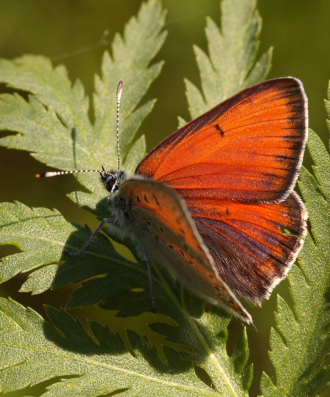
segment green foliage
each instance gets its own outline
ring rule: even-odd
[[[73,283],[77,286],[64,310],[47,307],[48,320],[11,300],[0,299],[0,391],[14,391],[38,384],[46,384],[45,396],[96,396],[121,391],[133,396],[247,396],[253,375],[245,330],[240,334],[230,358],[227,352],[227,344],[229,317],[215,308],[205,311],[200,300],[183,290],[165,275],[158,271],[154,280],[158,314],[149,313],[150,305],[147,269],[117,253],[107,236],[100,233],[95,242],[80,257],[72,258],[65,254],[64,249],[77,250],[91,235],[90,229],[68,224],[60,213],[43,208],[31,209],[19,203],[2,203],[0,207],[1,243],[17,246],[21,252],[3,258],[0,270],[1,283],[20,273],[30,272],[20,291],[36,294]],[[116,35],[112,45],[112,54],[104,53],[100,76],[95,77],[95,93],[93,98],[94,122],[89,119],[90,105],[80,81],[71,84],[64,66],[53,67],[45,57],[25,56],[13,61],[0,60],[0,79],[17,93],[0,95],[0,129],[16,132],[0,140],[0,145],[32,152],[34,157],[47,165],[61,169],[93,169],[103,164],[108,168],[116,168],[117,158],[114,129],[116,118],[115,88],[120,78],[125,80],[121,119],[121,144],[124,161],[123,168],[133,171],[145,152],[145,138],[134,139],[139,126],[152,109],[153,100],[139,106],[152,81],[160,74],[161,64],[149,65],[165,40],[164,14],[158,1],[149,0],[126,26],[123,37]],[[329,256],[329,156],[320,140],[313,134],[309,146],[315,165],[314,176],[303,170],[300,187],[308,206],[312,228],[299,262],[289,275],[294,311],[280,298],[276,317],[277,329],[272,331],[270,356],[276,371],[276,386],[266,374],[262,379],[263,395],[318,395],[330,380],[328,367],[320,368],[330,349],[327,331],[329,324],[328,304]],[[202,93],[187,81],[187,94],[191,115],[195,116],[229,96],[252,84],[264,79],[270,66],[271,50],[256,60],[261,23],[253,0],[222,0],[221,32],[213,21],[207,21],[208,57],[202,50],[195,48],[196,57],[201,74]],[[70,197],[102,218],[105,214],[105,193],[100,188],[98,178],[91,174],[76,177],[91,193],[78,192]],[[91,321],[85,327],[66,310],[93,305],[107,310],[107,326]],[[123,241],[129,246],[135,250],[129,241]]]
[[[93,99],[93,106],[95,110],[95,122],[93,126],[88,116],[89,110],[89,99],[85,96],[82,84],[77,80],[73,85],[68,77],[68,71],[61,65],[53,68],[49,60],[40,56],[24,56],[13,61],[0,60],[0,81],[15,89],[23,90],[31,94],[28,102],[17,95],[3,95],[1,99],[0,128],[20,133],[2,139],[1,144],[11,148],[31,151],[36,159],[53,167],[61,169],[90,169],[104,165],[108,168],[116,168],[117,160],[117,152],[115,143],[116,105],[115,89],[120,79],[125,81],[124,99],[121,110],[121,128],[122,156],[129,159],[129,171],[133,171],[143,155],[145,148],[144,137],[132,144],[136,133],[143,120],[151,112],[154,100],[137,107],[151,84],[160,73],[163,64],[159,63],[148,66],[161,47],[166,37],[166,33],[162,31],[165,15],[156,1],[151,4],[142,6],[137,18],[132,18],[126,26],[123,39],[118,33],[112,42],[112,57],[105,51],[101,67],[102,77],[95,76],[95,93]],[[95,203],[104,198],[104,192],[99,187],[99,181],[92,175],[78,175],[79,180],[95,195],[79,193],[72,199],[95,208]]]
[[[261,30],[261,19],[256,8],[256,0],[223,0],[221,10],[221,31],[211,18],[207,18],[206,34],[208,42],[209,58],[198,46],[194,47],[201,78],[201,83],[203,94],[190,82],[186,80],[186,87],[190,113],[192,118],[196,117],[242,90],[265,79],[269,71],[271,64],[272,48],[263,54],[260,59],[256,61],[259,44],[259,34]]]
[[[160,360],[156,361],[153,348],[144,346],[141,339],[133,335],[130,339],[135,353],[135,357],[127,351],[119,336],[111,332],[108,328],[95,323],[90,323],[94,340],[87,333],[79,322],[71,317],[65,312],[49,307],[47,313],[52,323],[45,322],[40,316],[30,309],[26,309],[13,301],[0,299],[0,317],[1,331],[0,336],[2,369],[1,380],[2,390],[10,391],[39,383],[51,378],[57,378],[57,382],[52,385],[44,395],[49,396],[75,396],[79,395],[90,396],[102,395],[113,392],[119,389],[127,389],[127,395],[137,395],[154,396],[156,389],[161,396],[169,396],[174,393],[179,396],[185,396],[189,394],[193,396],[216,396],[202,382],[198,381],[189,363],[183,361],[178,354],[171,350],[167,356],[170,365],[165,365]]]

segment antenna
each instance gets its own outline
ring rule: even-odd
[[[118,170],[120,170],[120,148],[119,131],[120,111],[120,105],[123,87],[123,80],[119,81],[117,89],[117,110],[116,127],[117,147],[117,156],[118,166]]]
[[[120,148],[119,131],[120,109],[120,105],[123,87],[123,82],[122,80],[118,82],[117,91],[117,105],[116,128],[117,149],[118,169],[119,171],[120,169]],[[89,170],[91,169],[64,171],[51,171],[43,173],[39,173],[35,175],[38,178],[48,177],[52,177],[60,175],[72,174],[77,173],[87,173],[92,172],[101,173],[105,171],[103,166],[101,170]]]
[[[37,178],[50,177],[61,175],[71,174],[76,173],[84,173],[95,172],[99,173],[104,171],[100,170],[93,170],[88,169],[84,170],[80,170],[64,171],[51,171],[43,173],[37,173],[36,176]]]

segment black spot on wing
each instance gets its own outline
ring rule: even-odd
[[[224,137],[225,133],[223,129],[221,128],[219,124],[215,124],[215,128],[219,131],[222,137]]]
[[[156,203],[158,207],[162,207],[161,206],[156,196],[154,194],[152,195],[154,199],[154,200]]]
[[[291,162],[296,161],[296,159],[289,156],[283,155],[278,155],[277,154],[276,159],[279,163]]]
[[[280,177],[276,174],[270,173],[263,173],[263,174],[267,179],[274,180],[278,179]]]
[[[267,188],[272,188],[276,186],[276,181],[279,177],[278,175],[271,173],[263,173],[264,178],[262,182],[264,186],[269,187]]]

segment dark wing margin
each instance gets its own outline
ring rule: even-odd
[[[260,304],[263,298],[268,298],[273,289],[289,272],[302,247],[307,231],[306,223],[307,219],[307,212],[299,196],[294,192],[283,202],[275,204],[263,204],[225,203],[217,204],[210,200],[205,200],[201,206],[189,208],[195,221],[197,228],[214,260],[216,268],[220,276],[228,285],[234,293],[253,303]]]

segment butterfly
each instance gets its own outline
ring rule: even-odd
[[[252,318],[238,298],[242,298],[253,304],[261,304],[262,300],[269,297],[274,287],[285,278],[301,249],[306,235],[307,211],[299,196],[293,191],[301,166],[307,138],[307,100],[301,81],[288,77],[269,80],[246,89],[220,104],[176,131],[152,150],[137,167],[134,176],[119,169],[114,171],[100,171],[102,181],[109,192],[108,205],[110,216],[104,219],[88,241],[78,253],[83,251],[103,225],[108,224],[123,236],[129,236],[135,245],[137,258],[141,261],[161,266],[193,293],[210,303],[223,309],[246,323],[252,323]]]

